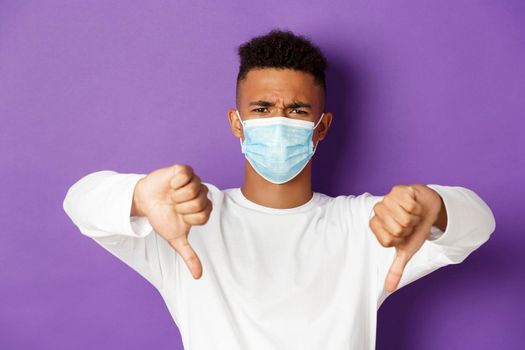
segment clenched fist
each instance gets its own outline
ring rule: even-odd
[[[202,275],[202,263],[188,241],[188,235],[192,225],[203,225],[208,221],[212,208],[212,202],[207,198],[208,189],[194,173],[189,165],[177,165],[159,169],[152,172],[138,181],[134,191],[131,215],[137,215],[146,216],[155,231],[167,241],[183,259],[194,278],[199,279]]]
[[[369,226],[382,246],[387,247],[396,247],[396,256],[390,268],[385,281],[385,289],[390,292],[394,292],[399,283],[406,265],[411,258],[420,248],[429,236],[432,225],[437,225],[444,230],[446,226],[446,212],[441,197],[436,191],[425,185],[418,184],[414,185],[397,185],[379,202],[375,204],[373,209],[375,214],[369,221]]]

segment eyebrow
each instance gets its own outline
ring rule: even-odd
[[[284,106],[287,108],[302,108],[300,107],[307,108],[311,108],[311,104],[305,102],[299,101],[295,101],[291,103]],[[266,107],[275,106],[275,103],[270,101],[264,100],[256,100],[258,101],[253,101],[248,104],[251,106],[262,106]]]

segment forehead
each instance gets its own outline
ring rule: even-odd
[[[239,84],[240,100],[244,103],[249,103],[249,101],[256,99],[263,99],[283,102],[297,99],[309,102],[313,105],[319,104],[322,88],[316,83],[312,74],[306,72],[289,69],[263,68],[249,70],[245,79]]]

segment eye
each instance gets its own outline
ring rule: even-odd
[[[308,113],[299,109],[294,109],[291,111],[297,111],[301,112],[297,114],[306,114]]]
[[[262,108],[258,108],[251,110],[259,113],[263,113],[265,112],[259,110],[264,110],[268,108],[265,107],[260,107]]]

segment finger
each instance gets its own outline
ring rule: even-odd
[[[385,200],[379,205],[377,205],[376,211],[378,216],[383,224],[383,227],[387,230],[389,234],[395,237],[404,237],[408,235],[412,232],[412,228],[410,227],[405,228],[398,223],[394,218],[394,215],[390,209],[386,205]]]
[[[401,244],[405,242],[405,238],[401,237],[396,237],[392,235],[384,228],[384,224],[378,216],[375,216],[370,220],[369,225],[376,237],[382,246],[387,247],[392,247]]]
[[[412,189],[413,190],[405,191],[403,192],[400,197],[400,201],[399,203],[401,207],[410,214],[417,215],[415,216],[419,216],[423,213],[423,209],[422,205],[418,202],[417,197],[416,191],[412,188],[414,187],[408,187]]]
[[[176,203],[182,203],[196,198],[199,194],[202,188],[201,183],[200,177],[194,174],[190,181],[184,186],[172,191],[171,196],[172,201]]]
[[[388,292],[392,292],[396,290],[402,277],[406,265],[410,259],[410,255],[402,250],[396,250],[396,256],[387,274],[384,287]]]
[[[206,206],[203,211],[196,213],[187,214],[183,215],[183,219],[187,224],[192,225],[201,225],[205,224],[208,220],[211,212],[212,210],[212,203],[208,198]]]
[[[173,167],[173,174],[170,181],[170,187],[175,190],[179,189],[189,183],[192,178],[194,174],[192,167],[182,164],[178,164]]]
[[[430,233],[432,224],[431,220],[423,219],[421,223],[414,228],[414,231],[410,238],[403,247],[404,251],[411,254],[415,254],[421,247],[424,243],[428,237]]]
[[[175,204],[174,208],[177,213],[182,214],[188,214],[197,213],[204,210],[206,208],[208,199],[207,195],[208,189],[206,186],[201,184],[201,190],[196,198],[185,202]]]
[[[200,260],[195,252],[189,243],[186,234],[168,242],[177,252],[183,259],[186,265],[195,279],[199,279],[202,275],[202,265]]]
[[[421,217],[410,213],[405,210],[398,201],[393,199],[389,197],[385,197],[384,202],[385,205],[391,214],[393,219],[402,229],[400,236],[404,237],[413,232],[412,228],[418,224],[421,220]]]

